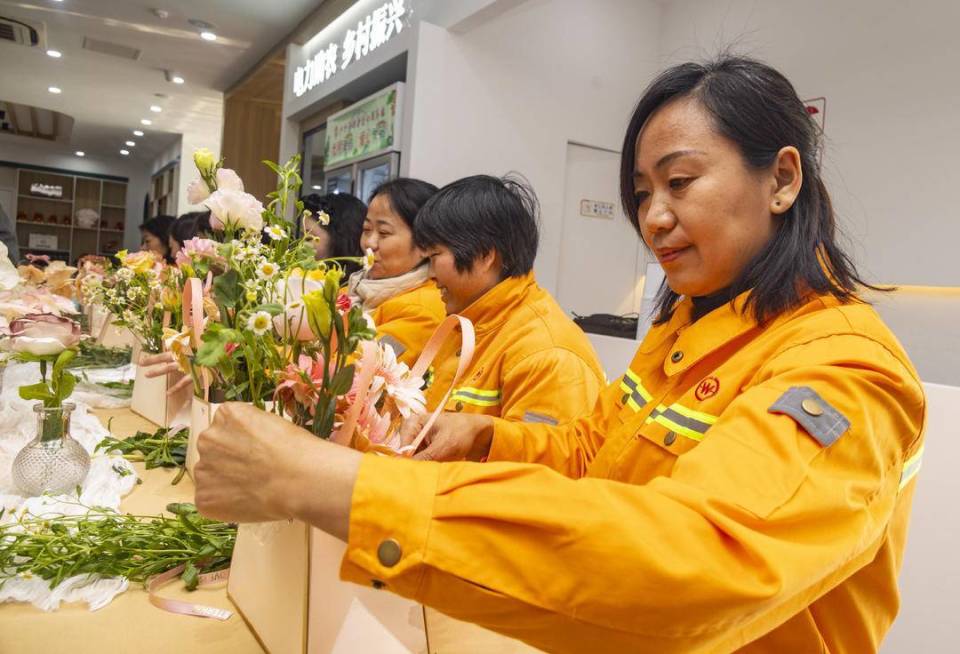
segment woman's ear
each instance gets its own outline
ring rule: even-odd
[[[775,186],[771,199],[770,210],[773,214],[778,215],[786,213],[794,204],[802,186],[803,176],[801,157],[796,147],[792,146],[787,146],[780,149],[773,165],[773,170]]]

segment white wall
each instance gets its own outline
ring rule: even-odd
[[[713,54],[725,46],[770,62],[791,79],[802,98],[825,96],[827,149],[824,161],[828,184],[843,224],[854,241],[856,258],[871,279],[892,284],[960,286],[960,271],[955,254],[960,228],[953,190],[960,187],[960,169],[956,166],[955,153],[960,147],[960,84],[956,84],[960,47],[955,28],[960,22],[960,4],[952,0],[928,0],[910,3],[897,0],[675,0],[663,3],[660,50],[666,64]]]
[[[126,206],[127,218],[124,236],[124,246],[128,248],[136,248],[140,241],[139,227],[143,214],[144,200],[149,188],[150,169],[129,159],[117,158],[78,157],[74,155],[62,153],[62,145],[17,137],[4,136],[0,142],[0,160],[32,165],[55,168],[79,174],[94,174],[127,177],[128,181]]]
[[[405,154],[409,174],[441,185],[470,174],[520,171],[529,179],[541,202],[543,230],[536,270],[539,281],[547,290],[555,291],[558,268],[566,150],[568,141],[619,150],[628,117],[642,90],[657,69],[659,51],[658,4],[645,0],[528,0],[522,3],[508,2],[509,8],[462,34],[422,22],[415,54],[416,62],[412,96],[411,149]],[[583,272],[601,281],[604,274],[601,256],[596,269]]]

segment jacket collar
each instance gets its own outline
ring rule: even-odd
[[[459,313],[473,322],[475,329],[479,332],[492,330],[497,328],[504,323],[514,310],[522,304],[536,284],[533,271],[521,277],[509,277],[499,283]]]

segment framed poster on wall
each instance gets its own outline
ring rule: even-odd
[[[391,152],[400,152],[402,105],[404,82],[396,82],[332,115],[327,120],[324,163],[325,170],[341,167],[345,164]]]

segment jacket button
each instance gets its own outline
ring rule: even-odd
[[[386,585],[383,581],[376,579],[372,579],[371,582],[372,587],[377,590],[383,589]]]
[[[463,410],[464,406],[462,401],[458,401],[455,405],[454,410],[455,408],[455,411],[459,412]]]
[[[801,409],[808,414],[815,417],[819,416],[823,414],[823,408],[819,402],[812,398],[806,398],[801,403]]]
[[[683,352],[678,350],[674,352],[671,356],[671,361],[674,363],[678,363],[682,360],[684,356]]]
[[[378,546],[377,554],[379,562],[384,566],[389,568],[395,566],[400,560],[402,556],[402,550],[399,543],[393,539],[386,539]]]
[[[456,356],[459,357],[463,356],[462,355],[462,350],[458,349],[456,352]]]
[[[676,433],[671,431],[666,434],[663,441],[665,446],[671,446],[675,442],[677,437]]]

